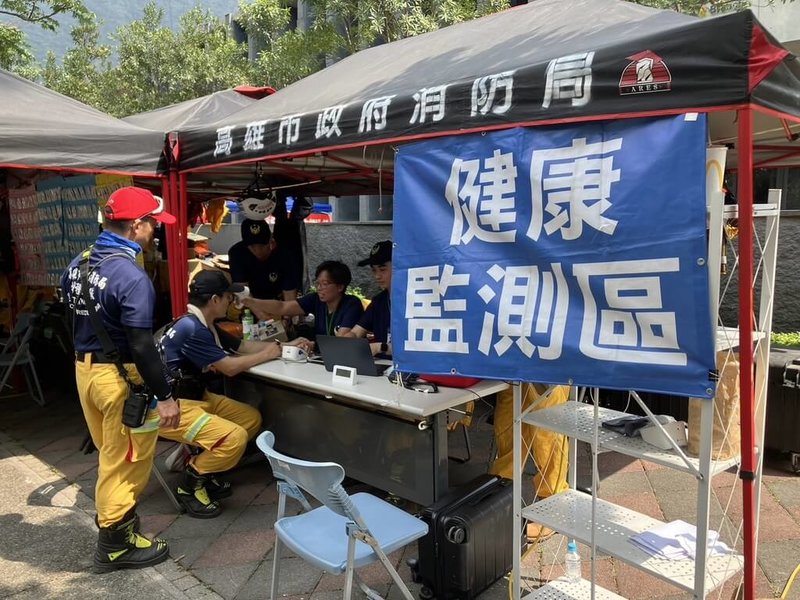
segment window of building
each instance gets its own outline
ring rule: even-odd
[[[393,195],[362,195],[360,196],[353,196],[331,197],[330,202],[333,207],[333,218],[335,222],[391,222],[393,218]]]

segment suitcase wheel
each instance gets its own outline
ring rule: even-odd
[[[413,583],[421,583],[421,578],[419,574],[419,566],[418,559],[414,558],[410,558],[405,561],[410,570]]]
[[[426,586],[422,586],[419,592],[419,596],[420,600],[430,600],[434,598],[434,593],[432,589]]]

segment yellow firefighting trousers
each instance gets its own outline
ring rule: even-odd
[[[128,387],[113,364],[93,364],[89,355],[82,361],[76,361],[76,380],[81,406],[93,441],[98,450],[99,460],[95,502],[99,527],[108,527],[117,523],[135,506],[137,499],[149,481],[158,434],[159,416],[156,410],[149,410],[144,425],[134,429],[122,425],[123,404],[128,395]],[[125,367],[133,383],[140,383],[141,379],[134,364],[126,364]]]
[[[544,498],[566,490],[568,486],[566,479],[568,463],[568,449],[566,437],[551,431],[523,423],[522,430],[523,458],[531,453],[538,473],[532,478],[537,497]],[[513,387],[498,393],[494,415],[494,431],[497,448],[497,456],[488,472],[509,479],[513,478]],[[541,398],[546,386],[522,383],[522,410],[536,403],[534,410],[542,409],[564,403],[568,400],[570,387],[566,386],[556,386],[547,398]]]
[[[234,467],[238,462],[244,452],[246,444],[258,434],[261,424],[261,415],[257,409],[247,404],[233,400],[225,396],[206,391],[202,400],[192,400],[180,399],[181,411],[180,425],[174,429],[161,428],[158,434],[167,439],[200,447],[205,450],[191,459],[190,464],[201,475],[226,471]]]

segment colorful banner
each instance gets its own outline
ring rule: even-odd
[[[396,158],[395,215],[392,299],[392,336],[395,360],[402,370],[423,373],[455,373],[476,377],[640,390],[709,398],[714,396],[714,356],[707,262],[705,190],[706,121],[702,114],[664,118],[627,120],[545,128],[507,130],[483,135],[460,136],[402,146]]]
[[[20,279],[23,284],[50,286],[59,285],[61,275],[71,259],[94,242],[99,232],[98,209],[105,204],[110,193],[120,187],[131,184],[132,178],[126,176],[104,175],[80,175],[68,177],[53,176],[38,181],[35,186],[9,190],[9,205],[12,231],[20,266]]]

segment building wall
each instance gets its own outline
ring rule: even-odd
[[[765,26],[773,36],[783,43],[790,43],[800,40],[800,2],[782,2],[776,1],[769,5],[764,0],[751,1],[751,9],[761,24]]]

